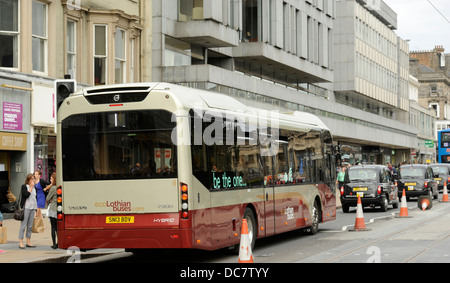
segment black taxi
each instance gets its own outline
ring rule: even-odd
[[[398,174],[398,179],[397,183],[398,187],[398,193],[401,197],[403,190],[405,190],[405,194],[408,200],[411,197],[418,197],[424,195],[432,196],[434,199],[438,199],[438,194],[439,194],[437,181],[435,179],[439,175],[434,173],[430,165],[422,164],[411,164],[399,166]]]
[[[442,163],[438,164],[431,164],[432,169],[434,174],[435,174],[435,179],[438,183],[438,189],[439,191],[443,191],[444,186],[447,186],[447,190],[450,190],[450,164]]]
[[[382,211],[387,211],[388,205],[392,205],[396,209],[399,203],[398,192],[394,179],[388,167],[383,165],[359,165],[348,168],[345,175],[343,184],[340,189],[341,196],[340,196],[343,212],[346,213],[349,211],[349,207],[353,207],[357,206],[357,200],[359,195],[361,198],[362,207],[369,206],[380,206]]]

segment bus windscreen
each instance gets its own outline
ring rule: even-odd
[[[161,110],[142,110],[140,111],[131,111],[77,114],[69,117],[62,121],[62,145],[63,177],[64,181],[84,181],[107,180],[132,179],[177,178],[177,161],[176,146],[173,141],[171,135],[176,123],[171,121],[172,113]]]

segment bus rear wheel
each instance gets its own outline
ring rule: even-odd
[[[256,219],[253,212],[251,208],[247,207],[245,210],[244,215],[244,219],[246,219],[247,220],[249,236],[252,251],[254,249],[257,236],[257,226]]]
[[[312,224],[311,226],[304,229],[304,233],[305,232],[310,235],[314,235],[318,233],[319,229],[319,224],[321,221],[321,216],[320,218],[321,212],[320,207],[317,201],[317,199],[314,203],[314,206],[312,212]]]

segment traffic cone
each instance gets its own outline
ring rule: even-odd
[[[357,207],[355,224],[353,229],[349,229],[349,231],[369,231],[371,230],[366,228],[364,219],[363,212],[362,204],[360,196],[358,196]]]
[[[447,187],[448,186],[444,185],[443,196],[441,202],[449,202],[448,193]]]
[[[423,211],[428,210],[432,208],[432,200],[431,196],[420,196],[418,200],[418,207],[423,210]]]
[[[408,215],[408,210],[406,198],[406,193],[404,188],[403,190],[401,202],[400,212],[399,215],[396,216],[396,218],[409,218],[412,217]]]
[[[250,241],[247,220],[243,218],[243,223],[242,227],[241,236],[240,246],[238,262],[241,263],[253,263],[253,259]]]

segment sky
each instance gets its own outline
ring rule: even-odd
[[[445,49],[445,53],[450,53],[450,0],[385,0],[383,1],[397,13],[397,27],[396,34],[405,40],[409,40],[410,51],[429,50],[433,50],[436,45],[442,45]],[[445,18],[429,3],[430,1],[445,17]]]

